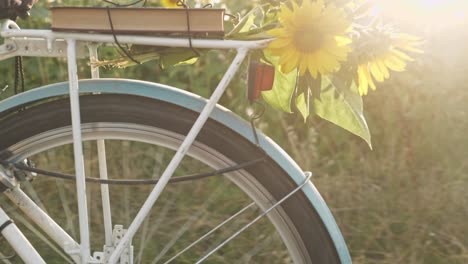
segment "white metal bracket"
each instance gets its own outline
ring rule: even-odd
[[[94,252],[93,257],[96,262],[91,263],[106,263],[121,240],[127,231],[122,225],[115,225],[113,230],[112,237],[112,246],[104,246],[103,252]],[[125,248],[120,256],[120,258],[118,263],[123,264],[133,264],[133,247],[130,241],[130,245]]]
[[[67,57],[67,44],[65,40],[61,39],[57,39],[27,38],[8,38],[4,40],[4,44],[0,45],[0,60],[1,60],[17,56],[46,57]],[[77,43],[77,58],[83,58],[87,56],[86,48],[84,43]]]
[[[2,192],[9,189],[12,189],[19,185],[19,184],[15,177],[14,176],[12,171],[8,169],[6,169],[2,166],[0,164],[0,191],[2,191]]]

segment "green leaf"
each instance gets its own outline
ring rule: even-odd
[[[310,94],[308,90],[306,92],[302,93],[296,97],[296,107],[303,117],[305,123],[310,113]]]
[[[275,66],[275,75],[272,90],[268,91],[263,91],[262,94],[263,99],[274,108],[284,111],[291,114],[291,103],[294,93],[296,85],[297,72],[293,71],[287,74],[285,74],[279,71],[278,66]],[[264,53],[266,58],[274,65],[278,65],[278,58],[265,53]]]
[[[355,84],[352,80],[347,81],[343,78],[336,76],[333,79],[333,84],[339,93],[343,94],[347,101],[354,110],[361,114],[363,113],[363,104],[362,97],[359,95],[357,86]]]
[[[160,52],[161,54],[160,61],[160,65],[162,69],[166,69],[172,66],[175,66],[185,64],[191,64],[195,63],[198,59],[198,54],[193,51],[192,49],[182,48],[171,48]]]
[[[339,126],[360,137],[366,141],[371,149],[372,149],[370,132],[362,111],[362,98],[358,95],[351,91],[356,88],[354,83],[351,84],[351,89],[349,93],[340,91],[345,91],[345,89],[337,89],[332,81],[328,77],[322,76],[322,90],[320,100],[314,99],[314,109],[316,114],[322,118],[331,122]]]
[[[296,108],[303,117],[305,122],[310,114],[310,95],[312,91],[311,84],[311,80],[312,82],[314,81],[311,75],[307,73],[305,75],[297,77],[297,88],[295,92],[295,104]]]
[[[270,39],[273,37],[267,33],[262,29],[264,28],[256,28],[246,32],[236,34],[235,36],[235,40],[255,40]]]
[[[137,65],[137,63],[136,63],[125,56],[116,59],[108,60],[104,60],[93,63],[94,66],[104,67],[108,67],[125,68]],[[160,59],[160,54],[154,51],[153,52],[149,52],[142,54],[133,54],[132,57],[133,58],[138,61],[138,62],[143,63],[153,60]]]
[[[226,39],[233,39],[231,38],[237,39],[236,35],[237,36],[240,33],[246,32],[250,30],[255,26],[255,22],[256,18],[261,17],[263,17],[263,11],[262,6],[257,6],[250,11],[244,16],[240,19],[239,23],[227,34],[225,36]],[[261,12],[260,15],[256,12]]]
[[[273,37],[267,33],[266,34],[267,31],[277,27],[277,23],[270,23],[260,27],[256,27],[249,30],[240,32],[235,34],[228,37],[226,38],[232,38],[238,40],[255,40],[266,39],[270,39]]]
[[[264,6],[264,12],[265,14],[263,18],[262,25],[270,24],[271,23],[276,23],[278,20],[278,14],[280,11],[280,7],[278,6],[272,6],[271,4]]]

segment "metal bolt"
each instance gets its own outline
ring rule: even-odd
[[[5,49],[6,47],[6,50],[10,51],[14,49],[14,45],[10,44],[6,44]]]

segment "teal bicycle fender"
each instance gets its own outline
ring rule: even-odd
[[[199,113],[205,105],[207,100],[200,96],[170,86],[148,82],[135,80],[117,79],[95,79],[93,80],[80,80],[79,85],[80,93],[104,93],[133,95],[151,98],[172,103]],[[320,216],[330,235],[336,247],[337,251],[342,263],[347,264],[352,262],[350,255],[342,235],[327,205],[313,184],[310,182],[303,187],[304,192]],[[69,89],[68,82],[46,85],[8,98],[0,102],[0,113],[36,101],[58,96],[68,95]],[[268,137],[260,132],[258,133],[259,143],[272,159],[276,161],[291,177],[298,185],[302,184],[305,179],[305,175],[301,169],[287,153]],[[217,105],[210,117],[241,135],[253,143],[256,143],[249,123],[239,117],[224,107]]]

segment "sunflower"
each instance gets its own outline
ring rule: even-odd
[[[418,47],[423,43],[419,38],[406,34],[393,32],[390,27],[381,27],[364,32],[360,35],[359,40],[354,42],[356,44],[357,60],[358,64],[357,69],[357,74],[358,90],[360,95],[367,95],[369,85],[374,91],[376,88],[374,81],[382,82],[390,77],[390,71],[400,72],[404,71],[408,62],[414,60],[404,52],[410,52],[423,53]]]
[[[292,1],[290,7],[286,4],[282,5],[278,16],[280,23],[280,27],[267,32],[276,38],[269,45],[267,50],[274,56],[279,56],[280,70],[284,73],[288,73],[297,68],[301,76],[308,72],[316,79],[319,74],[324,75],[337,71],[340,67],[340,63],[346,60],[347,55],[352,49],[347,45],[352,41],[345,35],[351,28],[351,23],[347,20],[343,11],[332,4],[324,5],[322,0],[313,1],[309,0],[303,0],[300,7],[296,2]]]
[[[178,0],[161,0],[160,2],[163,7],[170,8],[174,8],[181,7],[178,4]]]

